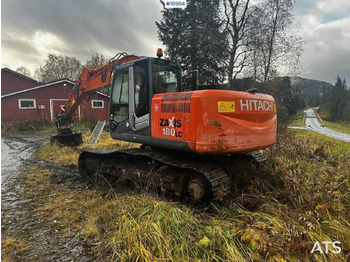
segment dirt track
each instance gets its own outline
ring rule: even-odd
[[[34,159],[34,153],[40,146],[49,141],[49,135],[41,135],[39,136],[24,136],[16,137],[2,136],[2,167],[1,178],[2,190],[1,195],[2,199],[1,204],[2,241],[11,238],[18,240],[25,244],[25,250],[20,251],[14,250],[10,255],[12,261],[91,261],[92,259],[87,253],[87,249],[84,245],[82,240],[77,237],[68,237],[60,235],[59,226],[55,220],[49,223],[36,213],[36,197],[28,198],[24,191],[26,186],[25,181],[25,177],[21,170],[26,166],[39,166],[46,169],[54,170],[57,180],[74,181],[74,187],[86,187],[85,183],[77,178],[78,176],[76,169],[68,167],[60,167],[41,161]]]

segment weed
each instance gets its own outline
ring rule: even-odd
[[[42,120],[36,119],[32,118],[34,119],[28,119],[24,121],[20,122],[16,122],[16,121],[9,123],[2,123],[1,125],[2,133],[7,134],[23,133],[44,132],[53,132],[55,129],[54,124],[47,119],[45,118]]]
[[[30,247],[30,246],[27,242],[22,239],[11,237],[3,237],[1,241],[1,261],[7,262],[14,261],[19,259],[23,259],[23,255],[25,251],[27,251]]]
[[[93,148],[90,146],[86,146],[85,144],[88,140],[92,132],[89,131],[83,135],[84,144],[75,148],[71,147],[64,146],[60,146],[56,144],[52,145],[48,144],[40,148],[37,153],[37,159],[44,160],[56,164],[68,166],[70,165],[77,166],[79,155],[82,151],[86,150],[90,150]],[[95,148],[107,148],[116,150],[137,147],[141,146],[139,144],[126,142],[112,139],[108,132],[103,132],[98,143],[96,144]]]
[[[61,231],[65,234],[80,234],[88,244],[93,246],[92,251],[99,260],[142,261],[186,261],[190,260],[223,261],[345,261],[350,252],[350,161],[350,150],[347,143],[339,142],[309,132],[292,130],[287,133],[279,136],[276,145],[266,150],[269,160],[263,170],[264,178],[256,177],[251,186],[239,196],[222,205],[213,204],[209,213],[203,213],[177,203],[168,202],[142,192],[126,192],[107,193],[101,189],[86,188],[72,191],[67,184],[57,184],[54,179],[50,179],[54,174],[47,170],[42,170],[33,167],[28,169],[27,193],[38,200],[37,212],[48,221],[59,221]],[[78,153],[87,147],[70,149],[48,146],[43,148],[40,157],[46,159],[50,151],[56,150],[57,164],[71,163],[60,155],[70,154],[72,159],[77,157]],[[340,254],[310,253],[315,241],[328,241],[341,241],[342,250]],[[105,132],[98,145],[118,149],[137,145],[112,140]],[[89,134],[85,134],[85,141]]]
[[[329,108],[329,104],[323,104],[325,105],[321,105],[318,110],[316,110],[319,115],[323,121],[322,120],[322,124],[331,129],[341,132],[345,133],[350,134],[350,122],[346,121],[339,121],[341,120],[334,121],[331,116],[330,113]]]
[[[305,126],[305,122],[304,117],[305,114],[303,108],[302,110],[298,110],[296,114],[294,115],[292,119],[293,119],[293,120],[290,125],[293,126]]]

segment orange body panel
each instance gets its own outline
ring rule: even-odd
[[[264,94],[222,90],[204,90],[200,91],[196,91],[155,95],[152,100],[151,119],[151,133],[152,137],[185,141],[187,142],[192,151],[202,154],[214,154],[252,151],[268,147],[276,142],[277,122],[276,107],[274,97]]]

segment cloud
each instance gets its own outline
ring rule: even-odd
[[[161,44],[158,40],[155,22],[161,19],[161,13],[162,5],[156,0],[132,1],[115,1],[101,0],[97,1],[87,0],[62,0],[58,1],[38,0],[27,1],[23,0],[4,0],[2,4],[2,51],[3,59],[2,64],[8,64],[15,68],[23,65],[29,67],[32,71],[41,63],[48,53],[59,53],[63,55],[74,56],[85,62],[87,58],[96,52],[113,56],[119,52],[136,53],[142,55],[153,56],[157,49]],[[21,59],[17,58],[21,53]]]
[[[295,20],[291,30],[298,31],[299,35],[303,38],[303,56],[301,60],[302,70],[301,76],[327,81],[333,84],[338,73],[343,78],[350,80],[350,1],[344,0],[324,1],[326,0],[316,1],[301,0],[296,2],[295,9]]]
[[[2,65],[8,65],[14,69],[23,65],[29,67],[32,71],[41,64],[48,53],[53,53],[77,57],[84,63],[89,56],[96,52],[112,56],[121,51],[154,57],[157,48],[162,46],[158,39],[155,22],[161,19],[162,6],[158,0],[129,1],[123,0],[29,0],[2,0]],[[316,1],[304,0],[297,0],[295,5],[294,22],[290,31],[297,32],[303,39],[303,56],[301,60],[301,76],[323,80],[333,83],[337,74],[350,80],[350,0],[320,0]]]

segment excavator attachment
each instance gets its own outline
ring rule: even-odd
[[[71,146],[73,147],[83,144],[82,133],[78,132],[76,133],[64,134],[60,133],[54,136],[51,136],[50,140],[51,144],[56,144],[64,146]]]

